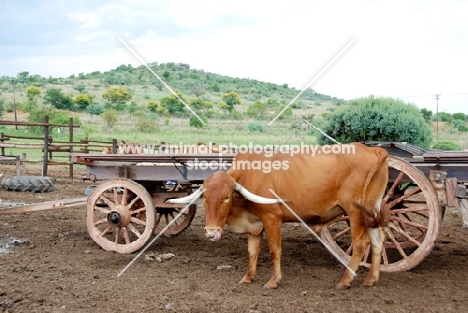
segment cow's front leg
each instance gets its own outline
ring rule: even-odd
[[[256,275],[258,257],[261,249],[261,245],[263,236],[263,231],[258,235],[248,234],[248,254],[249,256],[247,272],[239,283],[240,284],[251,284],[252,280]]]
[[[281,268],[281,255],[282,251],[281,242],[281,220],[276,218],[272,218],[269,223],[264,223],[269,247],[269,249],[273,264],[273,270],[272,275],[270,279],[263,287],[265,289],[276,289],[282,277]]]

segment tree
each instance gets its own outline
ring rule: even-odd
[[[26,91],[26,95],[29,101],[34,101],[34,98],[40,94],[41,92],[41,91],[38,87],[34,86],[29,86]]]
[[[428,148],[431,141],[431,133],[429,125],[426,123],[419,110],[416,106],[404,103],[403,101],[390,98],[375,98],[373,95],[368,97],[353,100],[342,106],[333,112],[326,115],[326,122],[323,131],[334,138],[338,141],[343,143],[361,141],[394,141],[409,142]],[[320,144],[330,143],[331,141],[322,135],[319,139]]]
[[[453,119],[456,120],[461,120],[466,121],[468,118],[468,116],[463,113],[455,113],[453,114],[452,115]]]
[[[181,116],[186,115],[187,111],[186,112],[184,103],[179,100],[179,98],[183,100],[186,104],[186,100],[183,97],[182,93],[181,92],[177,92],[178,98],[174,95],[168,96],[170,97],[165,97],[161,98],[160,103],[163,108],[170,114],[174,116],[180,117]]]
[[[256,102],[248,106],[247,113],[250,117],[257,118],[264,114],[267,110],[266,104],[260,101],[256,101]]]
[[[226,115],[230,110],[229,106],[224,102],[221,101],[218,105],[219,109],[225,112]]]
[[[86,94],[80,94],[75,97],[74,101],[77,106],[78,110],[84,111],[91,103],[91,98]]]
[[[51,88],[47,90],[46,91],[44,97],[44,103],[49,104],[54,107],[58,109],[65,110],[74,110],[75,108],[73,100],[70,95],[66,95],[58,88]]]
[[[430,121],[433,114],[433,112],[432,111],[425,108],[422,108],[420,111],[422,115],[426,122],[429,122]]]
[[[112,110],[107,110],[102,113],[101,112],[101,116],[106,123],[108,127],[108,128],[112,128],[118,120],[118,115],[117,111],[110,109]]]
[[[123,87],[111,87],[101,96],[111,104],[112,108],[117,110],[121,109],[126,102],[132,99],[132,95],[127,88]]]
[[[228,111],[231,112],[234,110],[234,106],[237,105],[241,104],[240,98],[238,94],[236,92],[232,91],[231,92],[224,94],[223,94],[221,98],[224,103],[228,106]]]
[[[151,111],[152,112],[156,112],[158,107],[158,103],[155,101],[150,100],[146,105],[147,109]]]
[[[197,111],[204,111],[205,113],[209,110],[213,108],[213,104],[211,102],[207,101],[198,98],[194,98],[190,100],[190,106]]]

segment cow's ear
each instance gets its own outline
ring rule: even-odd
[[[241,194],[237,192],[233,192],[232,199],[233,197],[233,201],[238,201],[244,198]]]

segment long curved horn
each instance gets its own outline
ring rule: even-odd
[[[184,197],[166,200],[166,203],[189,203],[193,200],[198,198],[203,194],[204,190],[203,184],[202,186],[193,193],[188,196]]]
[[[267,198],[257,195],[254,194],[249,191],[244,187],[238,183],[235,183],[235,185],[234,189],[240,193],[247,199],[253,202],[263,204],[272,204],[279,203],[282,201],[278,199]]]
[[[1,175],[0,173],[0,178],[6,173],[6,169]]]

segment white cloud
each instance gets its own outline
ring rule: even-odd
[[[413,1],[307,1],[267,2],[239,0],[235,1],[198,1],[178,0],[167,2],[127,1],[121,0],[104,5],[94,2],[68,2],[64,4],[46,1],[41,10],[18,5],[16,18],[8,20],[11,37],[8,32],[1,35],[0,48],[3,54],[0,63],[3,74],[12,76],[25,69],[42,75],[65,76],[82,72],[111,69],[123,64],[140,65],[118,40],[121,36],[146,62],[185,62],[195,68],[226,75],[251,78],[303,88],[354,37],[356,42],[310,87],[319,92],[346,99],[370,95],[399,97],[440,94],[439,110],[468,111],[464,105],[468,102],[468,96],[457,93],[468,93],[465,81],[468,64],[465,60],[468,53],[468,21],[465,16],[468,11],[468,3],[461,1],[441,2]],[[435,100],[432,96],[404,98],[435,111]],[[15,25],[17,19],[23,23]],[[68,22],[60,16],[67,16]]]

